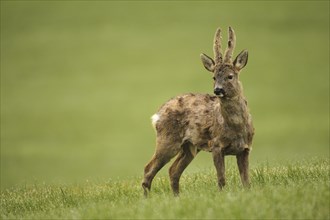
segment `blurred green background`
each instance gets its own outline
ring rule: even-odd
[[[329,1],[273,1],[269,2],[253,1],[218,2],[212,1],[151,2],[63,1],[1,1],[1,187],[5,188],[19,184],[39,182],[77,182],[92,179],[127,178],[131,176],[142,176],[143,168],[154,152],[155,135],[150,122],[150,116],[169,98],[187,92],[212,93],[211,75],[204,69],[199,58],[201,51],[212,56],[212,41],[216,27],[224,29],[224,42],[229,24],[235,29],[237,37],[236,55],[244,48],[249,49],[249,63],[242,73],[241,78],[254,120],[256,131],[251,159],[251,164],[322,156],[329,157]],[[212,166],[211,154],[201,152],[188,168],[186,172],[196,172]],[[168,173],[166,167],[161,175]]]

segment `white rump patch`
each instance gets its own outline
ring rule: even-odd
[[[160,118],[161,117],[157,114],[154,114],[151,118],[153,127],[156,128],[156,124],[157,122]]]

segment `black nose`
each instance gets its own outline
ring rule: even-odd
[[[223,88],[216,87],[214,90],[214,94],[217,95],[224,94],[224,92]]]

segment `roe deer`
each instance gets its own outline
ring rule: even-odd
[[[178,155],[175,161],[171,166],[169,170],[170,181],[172,190],[175,196],[179,194],[179,179],[184,170],[189,164],[200,150],[212,152],[214,164],[216,168],[219,188],[222,189],[225,185],[225,165],[224,156],[229,155],[236,155],[238,168],[243,186],[250,186],[248,173],[249,157],[254,131],[246,100],[242,92],[242,88],[239,78],[239,71],[247,64],[248,58],[248,52],[244,49],[232,62],[232,56],[236,41],[236,37],[233,29],[229,26],[228,35],[228,45],[223,58],[221,50],[221,30],[218,28],[215,33],[213,51],[214,51],[214,60],[206,55],[201,53],[201,59],[204,66],[207,70],[213,73],[215,96],[204,94],[186,94],[173,98],[160,107],[159,111],[152,116],[152,123],[157,133],[156,144],[157,144],[155,152],[150,162],[145,166],[144,173],[144,178],[142,185],[146,197],[150,191],[152,181],[157,172],[176,155]]]

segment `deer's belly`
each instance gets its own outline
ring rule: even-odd
[[[212,147],[209,143],[211,138],[209,133],[208,129],[196,129],[194,128],[190,129],[188,128],[185,133],[185,135],[183,141],[183,142],[187,141],[189,142],[197,148],[197,149],[210,152],[212,151]]]

